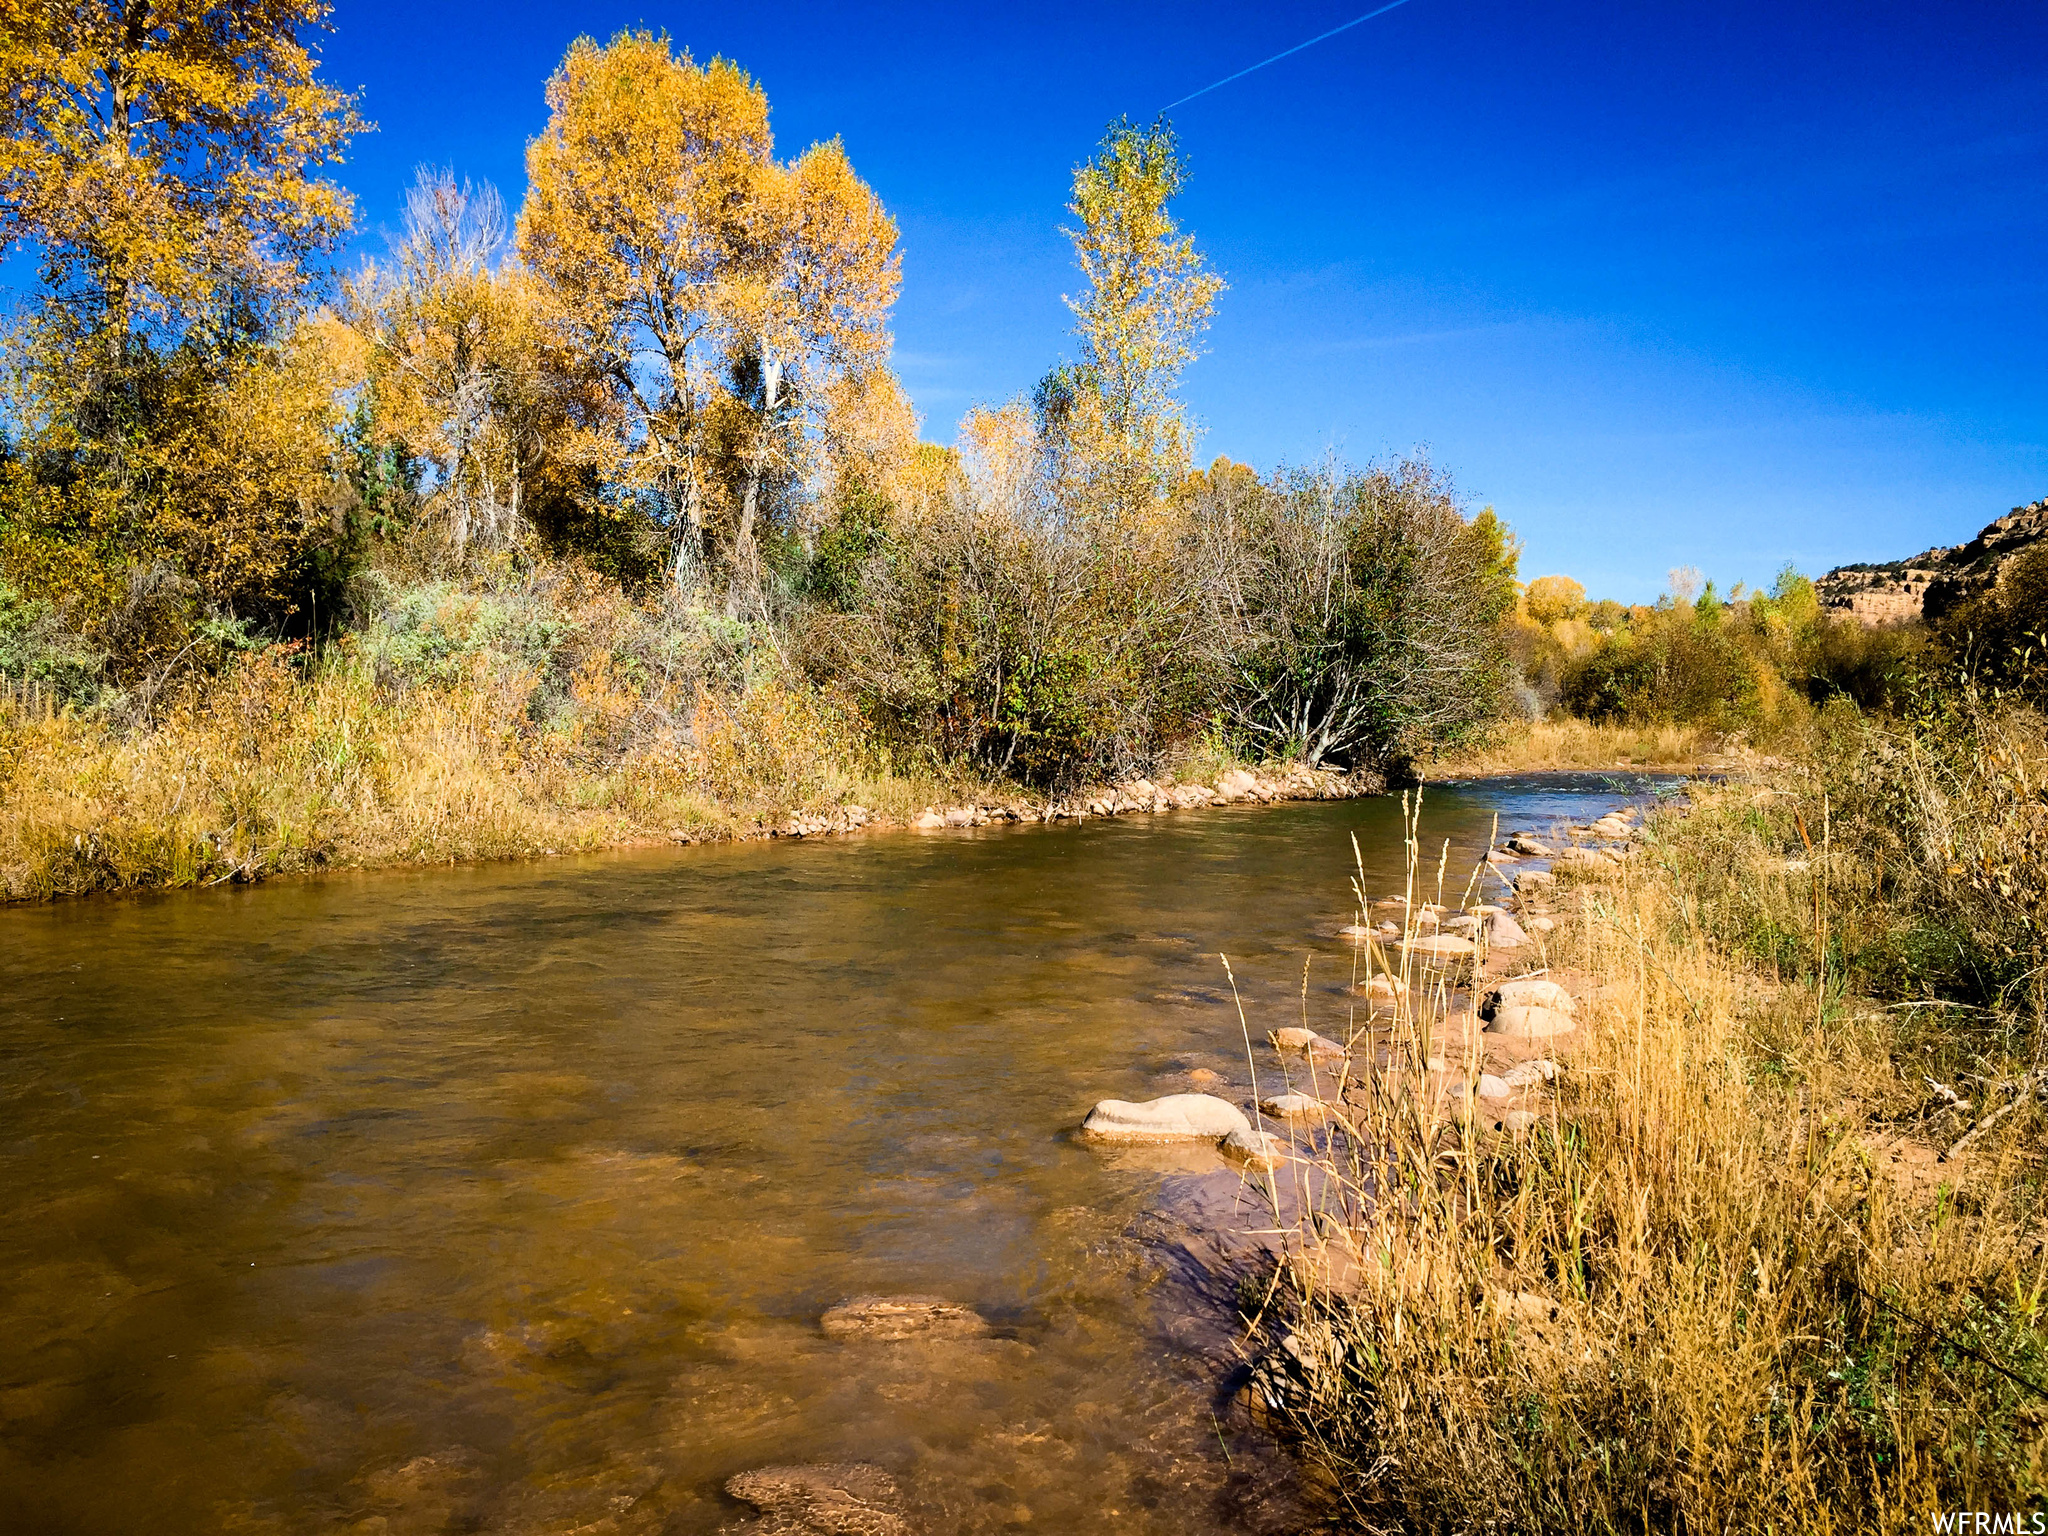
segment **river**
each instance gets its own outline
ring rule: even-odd
[[[1093,1100],[1180,1091],[1198,1066],[1246,1087],[1245,1049],[1218,952],[1230,955],[1254,1031],[1302,1020],[1343,1033],[1352,834],[1375,890],[1400,888],[1399,802],[1384,799],[1216,809],[1082,824],[665,849],[523,864],[367,874],[0,911],[0,1527],[30,1532],[712,1532],[747,1518],[722,1483],[764,1462],[873,1461],[900,1478],[920,1527],[936,1533],[1104,1529],[1183,1536],[1288,1530],[1300,1511],[1292,1477],[1220,1395],[1218,1360],[1184,1341],[1132,1222],[1188,1162],[1098,1152],[1070,1134]],[[1589,818],[1619,799],[1614,780],[1548,775],[1432,789],[1423,834],[1470,864],[1490,830]],[[859,1293],[935,1293],[976,1308],[992,1325],[985,1338],[889,1344],[824,1337],[820,1312]]]

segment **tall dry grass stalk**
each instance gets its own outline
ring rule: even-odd
[[[1581,986],[1580,1026],[1560,1043],[1565,1064],[1533,1130],[1511,1137],[1455,1112],[1480,1061],[1458,992],[1410,979],[1408,1011],[1362,1029],[1340,1120],[1292,1170],[1302,1213],[1260,1328],[1285,1318],[1269,1402],[1320,1471],[1343,1523],[1364,1530],[1852,1532],[1920,1528],[1937,1510],[2029,1510],[2048,1497],[2048,1251],[2044,1251],[2041,1117],[2026,1027],[1985,1034],[1963,1111],[1929,1087],[1921,1050],[1930,1010],[1890,1008],[1858,992],[1853,962],[1828,970],[1831,912],[1860,858],[1814,815],[1800,891],[1788,888],[1780,803],[1819,788],[1793,784],[1698,786],[1692,812],[1655,817],[1645,855],[1560,897],[1566,919],[1542,960]],[[1764,970],[1729,943],[1691,870],[1711,848],[1728,884],[1781,889],[1823,965]],[[1462,1037],[1468,1056],[1427,1077],[1412,1068]],[[1410,832],[1410,887],[1428,880],[1431,859]]]

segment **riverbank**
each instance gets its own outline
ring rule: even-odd
[[[1352,797],[1384,790],[1381,778],[1204,757],[1185,760],[1178,771],[1053,796],[939,767],[908,773],[888,762],[827,697],[770,682],[729,700],[700,695],[651,721],[644,691],[610,697],[593,685],[559,728],[534,728],[523,699],[478,682],[392,696],[345,655],[306,676],[280,647],[247,660],[204,692],[166,701],[150,722],[120,730],[103,718],[0,707],[0,899],[17,902],[112,891],[183,888],[326,870],[442,865],[640,846],[1163,812],[1221,803]]]
[[[1286,1133],[1283,1252],[1243,1313],[1250,1402],[1307,1457],[1352,1529],[1559,1531],[1896,1529],[1951,1509],[2031,1511],[2048,1498],[2048,1292],[2043,1283],[2043,914],[2048,911],[2048,813],[2035,790],[2048,759],[2040,720],[2015,712],[1950,717],[1938,730],[1848,725],[1737,782],[1693,785],[1687,804],[1654,813],[1626,856],[1560,858],[1546,881],[1519,882],[1520,921],[1553,920],[1508,967],[1563,984],[1561,993],[1479,1016],[1502,971],[1489,963],[1473,986],[1422,990],[1406,1024],[1364,1026],[1320,1063],[1323,1109]],[[1497,1097],[1535,1053],[1562,1067],[1526,1104]],[[1555,828],[1520,829],[1563,850]]]

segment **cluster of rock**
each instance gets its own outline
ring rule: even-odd
[[[907,823],[919,832],[969,828],[999,823],[1040,823],[1188,809],[1245,802],[1266,803],[1291,800],[1356,798],[1385,792],[1385,779],[1368,772],[1344,774],[1292,764],[1256,772],[1240,769],[1227,770],[1213,784],[1139,778],[1072,797],[1038,802],[1024,800],[975,802],[947,807],[928,806]],[[801,813],[768,833],[773,836],[804,837],[846,832],[887,824],[863,807],[848,805],[827,813]]]
[[[1593,870],[1607,869],[1626,861],[1635,852],[1634,843],[1641,834],[1635,821],[1638,811],[1612,811],[1590,824],[1563,828],[1563,835],[1571,841],[1555,848],[1530,832],[1514,832],[1486,857],[1518,891],[1532,891],[1553,882],[1551,871],[1532,868],[1524,871],[1520,866],[1527,860],[1548,860],[1553,870],[1559,867]]]
[[[1966,544],[1930,550],[1904,560],[1883,564],[1854,564],[1836,568],[1814,582],[1822,606],[1876,628],[1925,619],[1932,622],[1996,585],[2007,563],[2025,550],[2048,539],[2048,498],[2017,508],[1988,525]]]

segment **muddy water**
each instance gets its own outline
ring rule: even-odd
[[[0,913],[0,1527],[23,1532],[712,1532],[746,1517],[719,1489],[732,1473],[767,1462],[869,1460],[895,1471],[926,1530],[1242,1532],[1290,1529],[1300,1516],[1285,1466],[1218,1402],[1218,1361],[1178,1345],[1157,1269],[1128,1234],[1163,1172],[1077,1145],[1068,1132],[1095,1098],[1177,1091],[1193,1066],[1247,1076],[1218,950],[1235,963],[1256,1027],[1295,1020],[1305,956],[1311,1023],[1343,1024],[1345,880],[1355,831],[1376,885],[1399,885],[1398,807],[1378,801],[1188,813],[1084,825],[676,850],[528,865],[355,877]],[[1597,813],[1617,797],[1602,780],[1523,780],[1433,791],[1427,831],[1475,852],[1497,811],[1505,828]],[[979,1309],[991,1336],[924,1345],[827,1340],[816,1324],[825,1306],[868,1292],[937,1293]]]

